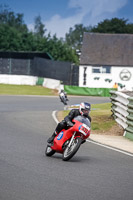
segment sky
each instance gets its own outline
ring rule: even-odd
[[[70,27],[74,28],[74,24],[82,24],[87,27],[88,26],[96,26],[100,22],[101,22],[105,19],[111,19],[115,17],[120,18],[128,19],[128,23],[133,23],[133,0],[0,0],[0,5],[6,5],[15,13],[24,13],[24,23],[28,26],[29,30],[34,30],[34,21],[37,16],[41,15],[41,20],[47,30],[47,33],[51,32],[51,36],[55,34],[59,38],[65,38],[65,34],[69,32]]]

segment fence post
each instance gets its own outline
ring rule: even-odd
[[[30,69],[31,61],[32,60],[28,59],[28,64],[27,71],[27,75],[30,75]]]
[[[73,69],[73,64],[71,64],[70,71],[70,83],[68,84],[72,85],[72,81]]]
[[[12,72],[12,59],[10,58],[8,59],[9,65],[9,74],[13,73]]]

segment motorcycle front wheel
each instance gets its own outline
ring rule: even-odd
[[[45,152],[45,155],[50,157],[51,156],[52,156],[55,152],[51,147],[47,145]]]
[[[66,148],[63,153],[62,159],[65,161],[67,161],[73,157],[78,150],[81,144],[82,140],[82,139],[78,137],[79,138],[75,138],[72,143],[70,147],[68,145]]]

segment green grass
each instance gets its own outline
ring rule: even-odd
[[[0,84],[0,94],[3,95],[1,94],[6,95],[57,95],[57,91],[55,90],[54,90],[40,86],[36,86],[22,85],[12,85],[4,84]]]
[[[112,116],[111,107],[111,103],[104,103],[102,104],[93,104],[92,106],[92,110],[90,114],[92,118],[92,130],[103,131],[107,131],[113,127],[111,126],[114,126],[116,122],[115,121]]]
[[[114,125],[115,125],[116,122],[115,121],[111,115],[112,115],[111,108],[111,103],[104,103],[102,104],[93,104],[92,106],[92,110],[90,114],[92,118],[92,130],[103,131],[107,131]]]

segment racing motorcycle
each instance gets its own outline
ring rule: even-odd
[[[65,105],[67,105],[67,101],[68,101],[66,93],[63,91],[61,91],[61,93],[59,95],[61,102]]]
[[[85,116],[78,116],[73,119],[73,127],[69,127],[68,129],[63,129],[54,139],[53,143],[51,144],[47,144],[47,146],[45,152],[46,156],[50,156],[49,157],[56,153],[60,153],[62,154],[62,158],[64,161],[68,161],[70,159],[75,155],[79,148],[81,144],[83,144],[85,141],[90,135],[90,123],[89,119],[84,117]]]

